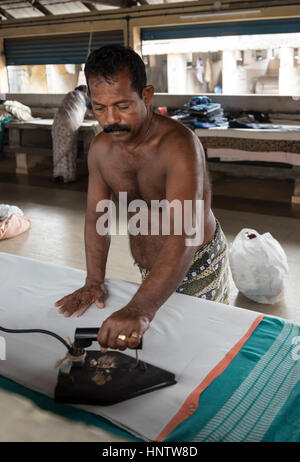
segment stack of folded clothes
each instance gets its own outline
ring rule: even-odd
[[[201,128],[228,127],[228,120],[224,116],[224,112],[220,103],[212,103],[209,97],[205,96],[197,96],[191,98],[188,103],[184,104],[184,109],[180,110],[176,110],[171,117],[181,122],[185,125],[192,129]]]

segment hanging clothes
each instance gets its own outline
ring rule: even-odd
[[[84,119],[87,107],[87,97],[84,91],[75,90],[68,93],[64,98],[61,106],[56,113],[52,127],[53,157],[53,174],[54,178],[63,177],[64,182],[76,181],[77,140],[77,132]]]
[[[207,82],[208,86],[208,91],[211,92],[213,91],[213,75],[212,62],[209,56],[206,59],[205,67],[205,71],[204,80]]]
[[[203,77],[204,75],[204,66],[202,58],[199,55],[196,60],[196,76],[199,82],[202,84],[204,83]]]

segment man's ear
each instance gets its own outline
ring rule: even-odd
[[[154,94],[155,89],[154,88],[152,85],[149,85],[145,86],[142,93],[143,96],[143,100],[146,106],[150,106],[151,105]]]

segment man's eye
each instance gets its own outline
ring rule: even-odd
[[[105,108],[103,107],[97,107],[95,110],[98,112],[103,112]]]
[[[119,106],[117,107],[121,110],[125,110],[129,108],[129,105],[125,106]]]

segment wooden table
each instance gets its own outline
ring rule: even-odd
[[[52,141],[51,130],[54,119],[33,119],[29,121],[12,121],[7,123],[5,127],[8,131],[9,144],[3,145],[3,153],[15,154],[17,163],[16,173],[26,173],[44,156],[52,156]],[[86,156],[91,142],[96,133],[101,131],[97,120],[84,120],[81,125],[78,131],[78,152],[79,156]]]
[[[204,129],[196,129],[195,132],[199,138],[205,150],[209,168],[212,171],[216,171],[225,173],[236,176],[245,176],[259,178],[269,178],[290,179],[294,179],[294,192],[292,198],[292,203],[300,203],[300,126],[292,125],[283,125],[281,129],[273,128],[255,129],[220,128]]]

